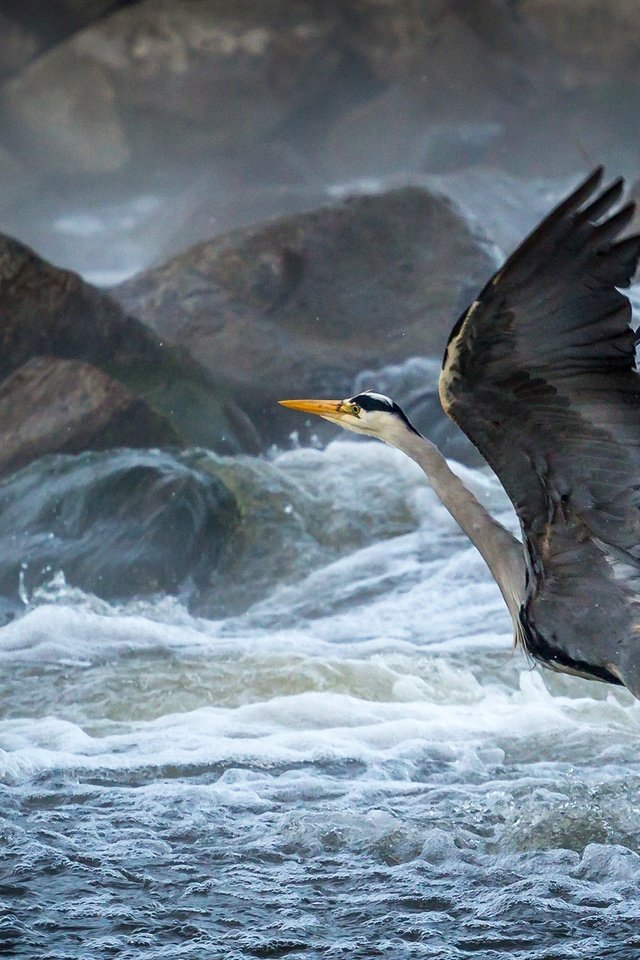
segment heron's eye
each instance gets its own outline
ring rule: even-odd
[[[350,411],[349,411],[353,416],[358,417],[359,417],[361,410],[361,408],[356,404],[354,403],[350,405]]]

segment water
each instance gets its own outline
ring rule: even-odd
[[[423,481],[419,469],[379,443],[339,441],[322,450],[293,450],[265,460],[211,458],[235,488],[254,489],[254,565],[247,553],[232,570],[237,592],[231,614],[214,619],[168,595],[118,605],[69,586],[59,574],[29,597],[26,613],[0,631],[0,759],[1,801],[0,952],[20,958],[159,958],[482,958],[636,958],[640,947],[640,705],[623,690],[533,670],[520,653],[512,653],[509,619],[482,563]],[[479,469],[459,468],[481,497],[511,526],[515,520],[494,480]]]

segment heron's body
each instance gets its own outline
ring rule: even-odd
[[[441,404],[475,444],[500,479],[519,516],[523,544],[496,522],[452,473],[435,447],[416,432],[394,402],[375,394],[363,394],[346,401],[290,401],[286,404],[316,413],[357,432],[376,436],[400,448],[422,466],[436,492],[484,557],[505,598],[519,640],[533,657],[554,669],[624,685],[640,698],[640,378],[635,367],[636,336],[630,327],[631,307],[619,288],[628,286],[640,258],[640,237],[618,238],[633,216],[632,204],[607,217],[622,193],[621,180],[597,195],[602,173],[599,169],[541,223],[491,280],[455,325],[446,348],[440,382]]]

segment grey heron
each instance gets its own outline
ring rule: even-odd
[[[513,620],[515,638],[534,659],[555,670],[625,686],[640,699],[640,380],[635,357],[637,337],[631,326],[631,304],[620,289],[630,285],[640,257],[640,236],[621,237],[634,216],[633,202],[617,209],[624,189],[621,177],[603,190],[601,166],[556,207],[509,257],[454,325],[446,347],[438,386],[443,409],[470,438],[500,480],[520,520],[522,543],[494,519],[454,473],[436,447],[418,432],[394,400],[370,391],[342,400],[285,400],[282,405],[320,416],[351,431],[380,439],[404,452],[421,466],[439,498],[480,552],[499,587]]]

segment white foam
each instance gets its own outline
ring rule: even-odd
[[[248,761],[271,764],[305,761],[352,760],[374,764],[382,758],[401,758],[445,745],[463,759],[470,749],[475,756],[479,748],[523,739],[562,738],[565,743],[595,738],[602,741],[613,734],[637,738],[640,727],[640,706],[623,695],[612,694],[604,701],[552,695],[539,675],[523,671],[518,689],[469,683],[464,670],[447,669],[438,675],[439,698],[434,696],[427,681],[397,671],[385,699],[376,700],[330,689],[318,689],[246,703],[232,708],[205,706],[198,709],[161,716],[151,721],[124,723],[106,720],[94,723],[91,735],[80,724],[49,717],[4,720],[0,725],[0,777],[14,782],[46,771],[131,770],[151,764],[155,767],[202,765]],[[378,663],[372,671],[370,694],[375,691],[374,675],[384,671]]]
[[[604,694],[601,685],[545,677],[531,671],[520,654],[511,655],[511,626],[500,596],[483,563],[413,467],[395,451],[372,444],[333,444],[326,451],[298,450],[280,454],[267,467],[303,490],[296,509],[316,510],[318,497],[356,519],[368,501],[382,531],[389,511],[403,517],[404,531],[394,535],[394,519],[385,537],[358,545],[275,591],[243,615],[215,622],[191,616],[175,601],[144,601],[116,607],[64,587],[41,592],[26,615],[0,631],[0,654],[12,703],[13,717],[0,722],[0,777],[13,783],[53,772],[114,772],[254,763],[265,769],[277,764],[358,761],[370,771],[360,788],[379,780],[381,764],[411,765],[426,753],[469,770],[483,769],[508,756],[537,754],[543,762],[545,745],[562,743],[564,751],[606,751],[612,737],[637,741],[640,707],[622,690]],[[504,496],[486,473],[459,468],[465,479],[509,518]],[[64,687],[72,683],[77,699]]]

